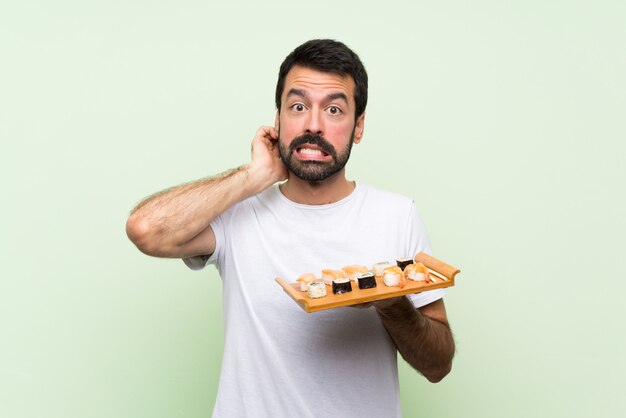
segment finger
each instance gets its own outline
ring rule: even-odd
[[[273,128],[269,126],[260,126],[257,131],[255,137],[259,137],[263,138],[264,137],[268,137],[270,134],[270,130]]]
[[[269,132],[269,136],[272,141],[277,141],[278,139],[278,131],[273,127],[269,127],[268,134]]]

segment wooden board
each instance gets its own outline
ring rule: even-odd
[[[288,295],[307,312],[311,312],[359,304],[431,290],[453,286],[456,275],[460,270],[425,253],[418,253],[413,260],[423,263],[431,272],[431,278],[435,281],[428,283],[407,280],[403,288],[392,286],[386,286],[383,282],[381,277],[376,277],[377,287],[369,289],[359,289],[356,283],[352,282],[352,292],[342,294],[333,294],[330,286],[326,286],[327,290],[327,296],[322,298],[309,298],[306,292],[299,291],[300,283],[287,283],[279,277],[275,279]]]

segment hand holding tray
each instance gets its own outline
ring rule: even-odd
[[[415,256],[414,261],[423,263],[430,271],[431,282],[427,283],[407,280],[403,288],[395,286],[386,286],[383,282],[381,277],[376,277],[377,287],[369,289],[359,289],[357,285],[352,285],[353,291],[346,293],[334,295],[327,285],[327,296],[320,298],[309,298],[306,292],[299,291],[300,283],[287,283],[280,278],[275,279],[288,295],[307,312],[312,312],[334,308],[354,305],[431,290],[453,286],[455,277],[461,270],[424,253],[419,253]]]

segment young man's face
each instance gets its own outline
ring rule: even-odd
[[[281,101],[281,108],[276,118],[276,127],[279,132],[279,147],[281,158],[289,170],[301,179],[308,181],[322,181],[341,171],[349,159],[352,143],[360,142],[363,132],[364,113],[355,122],[354,80],[349,76],[341,76],[296,66],[291,69],[287,75]]]

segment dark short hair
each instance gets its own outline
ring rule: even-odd
[[[285,84],[286,76],[294,66],[300,66],[318,71],[336,74],[342,76],[350,75],[355,83],[354,97],[356,104],[355,118],[359,116],[365,111],[368,94],[368,78],[367,73],[358,55],[344,44],[340,42],[328,39],[318,39],[308,41],[299,46],[286,57],[280,67],[275,96],[276,107],[280,113],[281,99]]]

